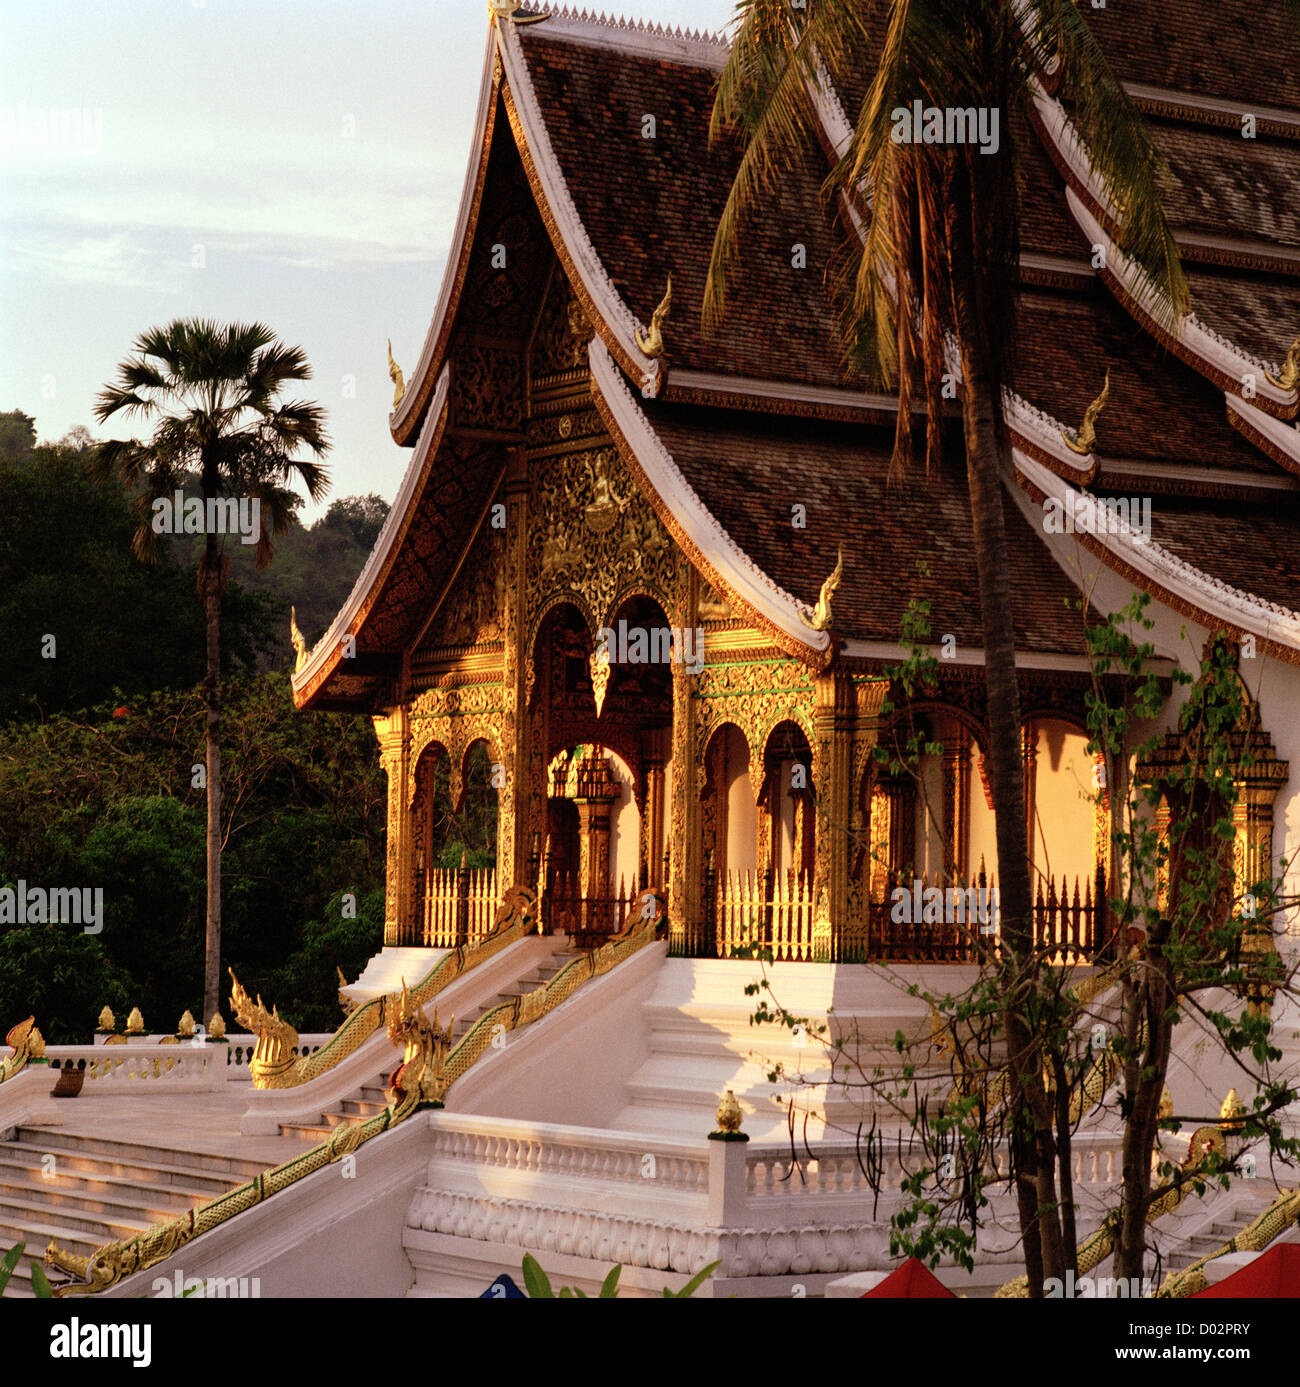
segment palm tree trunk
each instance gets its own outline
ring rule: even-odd
[[[219,543],[215,535],[208,534],[203,562],[202,584],[206,623],[206,670],[204,688],[206,715],[206,783],[207,799],[206,860],[207,880],[203,1016],[206,1023],[220,1009],[219,982],[221,947],[221,780],[220,757],[220,620],[221,584]]]
[[[997,844],[1001,949],[1000,972],[1008,1061],[1013,1081],[1008,1103],[1012,1158],[1031,1297],[1043,1297],[1046,1278],[1064,1278],[1064,1246],[1055,1195],[1055,1147],[1052,1130],[1052,1110],[1043,1081],[1041,1056],[1027,1008],[1037,988],[1021,742],[1021,724],[1000,463],[1001,446],[995,410],[1000,409],[974,297],[969,194],[961,178],[954,179],[945,214],[955,318],[960,341],[963,376],[962,409],[973,541],[978,575],[990,741],[989,765]]]

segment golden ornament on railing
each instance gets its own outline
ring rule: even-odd
[[[213,1040],[221,1040],[226,1038],[226,1023],[219,1012],[213,1014],[208,1026],[208,1037]]]
[[[29,1062],[45,1060],[45,1042],[39,1029],[33,1025],[28,1038]]]
[[[143,1018],[138,1007],[133,1007],[128,1015],[126,1029],[127,1035],[139,1035],[144,1033],[145,1029]]]
[[[191,1012],[187,1009],[183,1013],[178,1023],[177,1034],[180,1037],[193,1037],[196,1024]]]
[[[101,1011],[98,1019],[97,1030],[103,1033],[113,1033],[116,1029],[116,1024],[114,1013],[107,1005]]]
[[[1220,1111],[1219,1130],[1226,1132],[1238,1132],[1242,1128],[1246,1114],[1246,1109],[1234,1086],[1229,1091],[1225,1098]]]
[[[743,1112],[733,1090],[727,1089],[719,1104],[715,1114],[718,1127],[711,1137],[717,1139],[737,1140],[746,1137],[741,1131]]]

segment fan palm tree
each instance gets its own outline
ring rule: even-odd
[[[119,365],[117,380],[103,389],[93,411],[101,422],[119,414],[155,423],[149,441],[115,440],[100,445],[94,467],[100,478],[117,477],[136,493],[137,528],[132,548],[143,560],[157,559],[159,532],[181,529],[179,516],[170,528],[158,523],[157,501],[169,498],[197,473],[206,519],[211,499],[257,502],[256,561],[260,567],[271,561],[273,535],[285,532],[299,499],[284,484],[299,480],[314,501],[328,489],[327,471],[316,461],[330,448],[323,429],[324,411],[312,402],[279,399],[286,385],[312,377],[304,351],[280,343],[264,324],[223,324],[182,319],[144,333],[134,343],[134,354]],[[197,585],[206,616],[206,844],[207,890],[203,1017],[218,1012],[221,940],[220,605],[230,565],[219,526],[206,524]]]
[[[927,471],[943,446],[943,379],[960,367],[963,437],[983,631],[1002,938],[1000,981],[1004,1032],[1015,1082],[1010,1113],[1012,1156],[1031,1294],[1042,1295],[1045,1277],[1062,1277],[1073,1252],[1057,1208],[1052,1102],[1044,1086],[1041,1036],[1030,1019],[1039,988],[1034,942],[1013,625],[1002,487],[1012,476],[1001,391],[1010,380],[1018,271],[1018,192],[1012,107],[1030,103],[1033,82],[1048,70],[1070,95],[1072,117],[1116,211],[1117,240],[1173,326],[1188,309],[1188,291],[1160,198],[1166,163],[1072,0],[815,0],[796,8],[787,0],[739,0],[733,45],[715,97],[713,136],[739,136],[742,154],[714,244],[705,301],[705,325],[716,325],[725,310],[726,278],[743,250],[745,221],[778,194],[782,177],[816,147],[818,85],[854,74],[872,77],[848,146],[823,187],[829,197],[849,196],[863,214],[859,235],[846,246],[845,341],[848,357],[877,378],[897,382],[900,400],[892,470],[901,472],[912,459],[912,397],[925,398]],[[919,99],[924,107],[985,109],[1000,116],[999,148],[898,142],[894,112]]]

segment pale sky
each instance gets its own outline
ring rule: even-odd
[[[0,0],[0,410],[20,409],[35,417],[39,439],[52,442],[80,423],[99,437],[124,436],[125,427],[98,426],[90,412],[96,395],[145,328],[188,316],[265,321],[281,339],[303,346],[315,372],[302,391],[327,409],[333,498],[374,491],[391,501],[410,453],[393,445],[386,426],[393,390],[387,373],[386,338],[408,376],[416,363],[436,300],[469,154],[475,101],[489,21],[487,0]],[[643,20],[721,29],[735,12],[731,0],[608,0],[603,7]]]

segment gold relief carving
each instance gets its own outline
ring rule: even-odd
[[[523,373],[517,353],[500,348],[479,346],[464,346],[457,351],[453,365],[451,389],[452,418],[455,426],[512,432],[522,431],[524,419]]]
[[[671,624],[679,624],[667,595],[674,591],[681,560],[654,512],[632,482],[615,450],[607,446],[534,461],[530,479],[529,514],[537,521],[528,528],[525,569],[528,578],[527,627],[534,639],[542,616],[559,598],[574,601],[594,630],[612,619],[615,599],[632,589],[649,594],[662,604]]]
[[[720,621],[733,619],[735,614],[725,597],[717,593],[708,582],[702,584],[701,597],[699,607],[699,615],[702,621]]]
[[[751,755],[750,775],[757,795],[763,781],[763,756],[770,733],[780,722],[788,720],[800,727],[815,753],[817,739],[813,724],[814,692],[808,668],[799,661],[783,660],[778,663],[734,662],[712,664],[706,661],[697,681],[697,736],[694,765],[702,765],[705,749],[712,732],[723,723],[733,723],[747,739]]]
[[[476,542],[446,603],[436,619],[426,646],[444,647],[499,642],[502,638],[505,624],[506,576],[502,546],[492,538],[501,532],[486,530]]]

